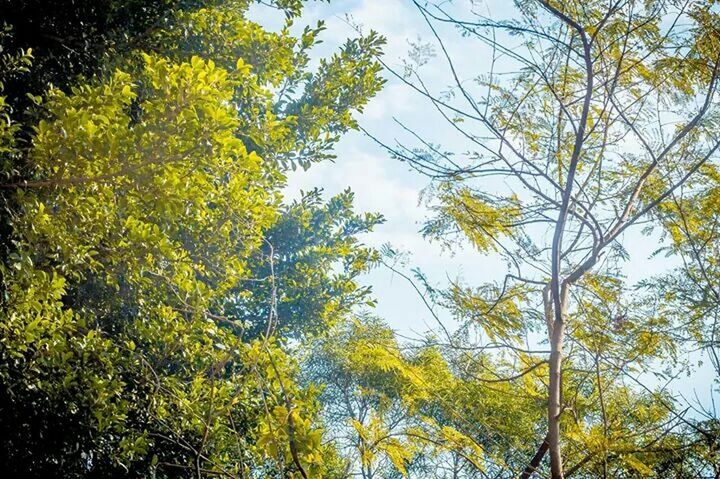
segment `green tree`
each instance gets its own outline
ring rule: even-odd
[[[376,34],[348,42],[339,54],[323,62],[316,74],[307,71],[307,56],[319,30],[307,30],[299,40],[286,30],[270,34],[245,18],[248,2],[225,2],[194,10],[173,10],[168,26],[148,36],[145,54],[136,51],[111,59],[115,69],[64,91],[54,88],[39,101],[43,118],[36,126],[26,150],[28,173],[1,186],[12,194],[9,204],[12,248],[2,268],[4,291],[0,329],[0,381],[2,456],[8,474],[18,477],[110,477],[119,476],[196,477],[219,474],[234,477],[334,477],[342,472],[343,461],[322,442],[314,389],[297,386],[295,361],[284,352],[282,340],[244,333],[243,317],[232,317],[229,305],[241,294],[266,299],[264,286],[250,292],[267,240],[266,233],[280,227],[283,166],[327,158],[337,137],[355,125],[352,116],[381,86],[374,58],[383,42]],[[320,221],[358,228],[329,232],[313,246],[329,259],[349,257],[358,262],[328,290],[324,305],[345,301],[330,295],[356,295],[352,280],[370,253],[346,251],[357,243],[352,236],[376,223],[375,217],[357,218],[350,211],[349,196],[331,201],[327,211],[306,205]],[[3,153],[15,154],[13,120],[4,119]],[[286,81],[297,93],[273,94]],[[301,118],[313,118],[313,128],[297,128]],[[322,265],[314,280],[330,274],[330,263]],[[334,95],[316,92],[320,85],[334,85]],[[224,43],[212,43],[221,26],[225,27]],[[280,105],[281,100],[295,104],[293,112]],[[321,252],[324,239],[329,252]]]
[[[514,474],[533,475],[548,454],[552,479],[584,474],[590,477],[631,477],[651,474],[651,439],[629,447],[625,439],[643,437],[655,429],[657,442],[683,424],[672,402],[659,391],[647,392],[638,376],[655,370],[655,358],[676,358],[678,323],[657,305],[658,295],[639,295],[627,281],[626,234],[640,223],[664,224],[657,217],[664,204],[707,169],[715,168],[718,148],[716,94],[718,86],[718,17],[710,2],[634,1],[532,1],[518,1],[510,19],[489,18],[476,9],[450,8],[442,2],[414,2],[451,80],[450,94],[435,93],[419,68],[410,64],[395,76],[424,98],[469,149],[464,154],[414,132],[422,144],[385,145],[396,156],[431,177],[435,213],[422,232],[452,248],[468,242],[482,254],[499,254],[509,267],[503,280],[472,287],[458,282],[437,298],[462,322],[481,332],[479,342],[447,338],[454,348],[493,347],[514,366],[513,378],[542,370],[545,374],[545,419],[538,422],[538,448]],[[453,26],[465,41],[482,43],[491,56],[486,70],[465,78],[450,45],[451,34],[443,26]],[[588,458],[577,454],[581,451],[592,451]],[[521,351],[531,349],[530,360]]]
[[[488,374],[488,365],[500,372],[504,366],[492,364],[493,358],[486,356],[480,361],[469,353],[459,354],[430,338],[419,344],[400,344],[393,331],[376,318],[363,315],[353,320],[338,324],[329,335],[316,342],[305,368],[307,379],[324,384],[321,396],[328,435],[352,461],[353,470],[363,478],[394,477],[401,475],[411,477],[482,477],[485,473],[504,478],[504,468],[495,469],[496,462],[525,460],[522,453],[528,451],[527,437],[532,435],[539,411],[536,404],[541,393],[536,379],[525,378],[521,383],[508,382]],[[509,397],[516,400],[508,405]]]
[[[370,232],[383,218],[375,214],[357,215],[353,210],[353,194],[349,189],[323,203],[320,190],[315,189],[302,195],[300,199],[280,208],[278,219],[264,235],[264,242],[251,260],[250,266],[253,285],[232,290],[225,314],[246,323],[246,334],[255,337],[275,331],[282,336],[300,340],[326,332],[333,324],[350,316],[357,307],[374,304],[369,286],[360,286],[356,280],[377,261],[377,252],[362,245],[357,236]]]

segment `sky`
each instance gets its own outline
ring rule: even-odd
[[[502,278],[504,267],[498,258],[483,258],[470,248],[449,252],[422,237],[418,230],[431,213],[420,201],[421,192],[429,183],[428,179],[396,160],[363,133],[351,132],[344,136],[337,148],[335,162],[314,165],[307,171],[299,171],[289,175],[286,197],[297,198],[300,191],[320,186],[328,197],[350,187],[355,194],[356,211],[381,212],[387,221],[372,233],[362,238],[365,243],[377,247],[388,243],[397,251],[408,252],[405,271],[417,266],[436,284],[447,284],[447,278],[463,277],[468,281]],[[331,54],[348,38],[358,35],[351,25],[361,25],[364,30],[373,29],[386,36],[385,61],[398,68],[406,58],[412,42],[423,41],[428,33],[410,0],[340,0],[331,3],[309,2],[301,19],[296,22],[297,28],[324,19],[328,28],[322,35],[323,43],[316,52],[319,57]],[[447,126],[436,117],[427,115],[428,103],[404,85],[386,75],[389,83],[367,106],[358,119],[363,128],[392,142],[397,136],[404,136],[401,128],[393,119],[400,118],[415,128],[442,142]],[[374,313],[383,318],[391,327],[404,334],[419,337],[426,329],[438,327],[410,284],[384,267],[379,267],[361,280],[372,285],[378,303]],[[255,14],[262,24],[276,28],[281,24],[270,10],[258,8]],[[430,78],[442,77],[429,71]],[[438,85],[446,85],[438,78]]]
[[[328,197],[349,187],[354,191],[356,211],[381,212],[387,221],[361,240],[376,248],[389,243],[395,250],[406,252],[404,271],[418,267],[434,285],[443,286],[451,279],[473,285],[502,280],[507,269],[498,256],[483,256],[468,245],[449,251],[423,237],[419,230],[432,213],[421,200],[423,190],[430,184],[428,179],[397,160],[361,132],[350,132],[338,143],[336,161],[313,165],[309,170],[290,173],[285,193],[288,199],[297,198],[301,191],[321,186]],[[322,34],[323,43],[315,51],[315,61],[336,51],[348,37],[356,36],[355,25],[366,31],[371,28],[387,37],[384,61],[399,69],[414,44],[432,44],[432,34],[411,0],[335,0],[331,2],[308,2],[304,14],[295,24],[298,31],[323,19],[328,29]],[[439,115],[427,114],[433,107],[423,97],[386,73],[388,81],[385,87],[368,105],[358,119],[365,130],[391,144],[397,139],[407,140],[408,135],[396,121],[398,119],[435,143],[450,145],[457,151],[465,146]],[[426,330],[437,329],[437,324],[407,280],[380,266],[362,278],[362,283],[372,285],[377,304],[374,313],[383,319],[402,336],[420,338]],[[626,233],[624,244],[631,256],[626,269],[628,282],[632,283],[650,274],[660,274],[678,263],[653,254],[662,244],[658,236],[642,236],[637,228]],[[457,63],[460,79],[467,79],[487,70],[491,53],[486,46],[461,40],[455,35],[442,36],[448,40],[446,47]],[[689,396],[707,397],[713,373],[706,359],[704,367],[692,377],[683,379],[675,388]],[[421,68],[423,77],[432,90],[443,91],[451,82],[446,64],[436,58]],[[494,18],[507,18],[512,15],[513,1],[501,0],[483,3],[483,13]],[[251,16],[269,29],[279,29],[283,19],[272,9],[255,7]],[[446,325],[454,325],[448,313],[440,310],[438,315]],[[502,185],[488,184],[488,188],[502,188]],[[507,37],[508,42],[518,41]]]
[[[407,254],[407,269],[418,266],[435,284],[446,284],[448,278],[460,278],[469,284],[503,279],[506,269],[499,257],[482,255],[469,246],[450,252],[437,243],[424,238],[419,230],[432,213],[420,199],[423,191],[430,183],[429,179],[393,158],[370,138],[357,131],[352,131],[343,137],[336,149],[336,161],[313,165],[308,171],[297,171],[289,175],[286,197],[290,199],[299,197],[300,191],[320,186],[328,197],[350,187],[354,192],[357,211],[379,212],[385,216],[385,223],[362,239],[368,244],[379,247],[386,243]],[[384,60],[391,66],[400,68],[413,43],[431,43],[431,32],[410,0],[336,0],[332,2],[309,2],[302,18],[296,21],[296,29],[323,19],[328,29],[322,34],[323,43],[315,51],[316,58],[331,55],[348,38],[358,35],[352,25],[359,24],[364,31],[372,28],[386,37],[387,45],[384,50]],[[427,114],[432,107],[426,99],[386,73],[388,83],[357,118],[365,130],[389,143],[407,138],[407,134],[395,120],[401,121],[436,143],[452,145],[454,149],[462,149],[457,136],[438,115]],[[409,283],[385,268],[378,268],[363,279],[373,286],[378,302],[376,312],[394,328],[404,333],[423,332],[432,319]],[[467,60],[458,62],[460,73],[467,78],[487,69],[488,48],[478,44],[454,40],[446,44],[455,58]],[[661,258],[648,258],[660,244],[646,239],[629,244],[632,257],[642,262],[643,268],[628,268],[632,280],[633,271],[662,271],[671,265]],[[425,80],[439,92],[450,84],[447,70],[441,62],[432,61],[421,70]],[[269,28],[276,29],[282,25],[282,17],[271,9],[259,7],[252,12],[255,18]],[[497,1],[485,8],[494,16],[508,17],[513,3]]]

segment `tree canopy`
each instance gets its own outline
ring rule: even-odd
[[[316,191],[288,208],[280,204],[285,168],[326,158],[339,135],[354,125],[352,117],[381,86],[375,59],[383,40],[375,35],[352,40],[314,72],[308,69],[307,55],[321,27],[294,38],[287,30],[271,34],[246,18],[246,1],[181,8],[163,4],[168,18],[160,31],[145,29],[144,48],[131,48],[85,80],[72,68],[56,70],[54,53],[43,52],[48,61],[35,73],[29,46],[18,55],[19,75],[61,75],[66,88],[52,87],[41,94],[31,92],[37,123],[21,124],[9,113],[4,120],[9,236],[7,261],[1,267],[4,286],[1,355],[3,461],[9,474],[26,477],[104,477],[115,476],[194,477],[211,474],[332,477],[343,464],[322,441],[315,389],[296,385],[297,361],[284,352],[283,341],[294,332],[332,322],[365,295],[354,279],[371,258],[358,245],[354,235],[370,229],[380,218],[355,216],[349,193],[324,204]],[[287,285],[300,283],[318,292],[303,305]],[[102,21],[92,47],[107,35],[119,34]],[[346,272],[335,275],[326,262],[347,262]],[[315,93],[320,86],[333,85],[332,97]],[[289,239],[287,229],[313,230]],[[22,143],[22,130],[30,131],[30,142]],[[368,74],[347,76],[348,68]],[[95,19],[97,11],[78,13]],[[311,118],[313,127],[300,127]]]
[[[679,478],[720,477],[720,423],[713,405],[692,405],[669,384],[696,368],[692,355],[708,356],[718,382],[719,249],[718,84],[720,69],[720,14],[713,0],[519,0],[504,6],[507,18],[476,8],[478,2],[407,1],[428,34],[399,68],[383,56],[386,39],[366,24],[324,56],[317,52],[327,25],[305,25],[303,0],[260,1],[284,26],[272,31],[253,16],[251,0],[4,1],[0,37],[0,279],[0,468],[8,477],[309,478]],[[478,258],[500,258],[505,266],[501,279],[430,278],[391,245],[375,249],[367,239],[385,220],[382,211],[358,211],[350,188],[330,196],[317,187],[288,197],[288,176],[334,160],[342,136],[360,129],[393,161],[400,160],[426,181],[427,214],[418,233],[452,253],[469,247]],[[424,104],[427,124],[446,126],[456,140],[445,145],[397,117],[402,139],[361,126],[363,109],[389,80]],[[409,284],[438,327],[410,339],[373,311],[378,295],[366,273],[377,266]],[[661,274],[631,271],[628,248],[631,241],[651,242],[652,252],[675,262]],[[451,83],[437,90],[424,73],[445,71]],[[479,50],[488,57],[468,70],[466,54]]]

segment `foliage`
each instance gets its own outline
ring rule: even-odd
[[[501,277],[470,286],[458,278],[443,290],[419,291],[430,308],[446,307],[467,334],[447,337],[448,348],[467,355],[501,382],[523,382],[523,378],[546,379],[516,395],[539,398],[539,403],[524,405],[524,418],[535,423],[533,450],[516,447],[525,460],[497,456],[491,462],[499,477],[529,477],[536,473],[550,477],[648,477],[659,463],[681,461],[682,429],[692,421],[651,376],[667,381],[689,368],[680,355],[715,344],[715,252],[714,196],[719,143],[717,97],[720,66],[718,12],[709,2],[527,0],[488,15],[471,6],[433,1],[414,4],[438,53],[433,78],[426,78],[428,54],[394,74],[444,120],[453,148],[399,120],[409,134],[394,145],[378,140],[391,154],[430,178],[428,203],[435,214],[426,223],[422,233],[454,252],[469,245],[481,255],[500,257],[507,266]],[[664,251],[685,261],[681,272],[657,282],[643,271],[631,271],[645,281],[635,284],[627,278],[631,272],[628,251],[631,241],[655,242],[642,237],[640,225],[665,227],[673,244]],[[484,65],[468,64],[460,53],[476,49],[488,56]],[[438,91],[435,79],[444,70],[450,86]],[[718,471],[707,467],[698,474],[713,475]]]
[[[387,477],[397,474],[413,476],[433,467],[444,467],[447,462],[455,462],[456,471],[483,471],[493,465],[493,458],[525,450],[525,438],[532,432],[533,424],[528,415],[538,411],[538,384],[526,383],[512,384],[487,377],[486,361],[493,361],[485,356],[481,363],[467,355],[457,358],[430,342],[405,349],[397,342],[392,331],[379,321],[370,317],[363,317],[335,328],[328,337],[318,342],[306,366],[308,380],[325,383],[321,398],[324,404],[329,436],[343,449],[350,449],[355,468],[364,478]],[[536,391],[528,401],[516,401],[510,406],[507,402],[508,397],[521,398],[528,388]]]
[[[313,60],[325,23],[293,33],[303,0],[263,1],[286,20],[280,31],[270,32],[249,18],[250,0],[75,1],[3,3],[0,39],[0,169],[3,211],[0,316],[0,460],[10,477],[168,477],[309,478],[488,477],[617,478],[719,476],[720,429],[715,411],[685,409],[680,397],[659,384],[693,368],[685,355],[706,351],[719,373],[717,318],[720,304],[718,254],[717,90],[720,79],[720,19],[713,2],[516,0],[514,18],[503,20],[447,8],[446,2],[413,2],[436,42],[452,82],[450,90],[436,95],[411,64],[395,77],[425,97],[469,149],[457,155],[405,128],[423,148],[382,145],[431,179],[428,203],[432,212],[420,233],[454,251],[469,245],[481,255],[499,255],[509,266],[503,278],[471,286],[459,278],[440,290],[418,271],[409,279],[437,321],[452,317],[458,326],[406,341],[365,309],[374,305],[372,291],[359,277],[383,259],[362,241],[384,217],[355,211],[349,189],[326,200],[316,188],[287,203],[282,194],[288,172],[330,159],[341,136],[358,127],[356,116],[383,85],[379,60],[385,40],[375,32],[346,41],[331,57]],[[681,260],[677,270],[634,283],[628,279],[627,231],[639,223],[659,227],[666,242],[656,251]],[[484,42],[493,55],[488,74],[465,79],[456,67],[440,24],[456,26],[463,40]],[[433,48],[412,44],[418,66],[431,62]]]
[[[36,53],[32,73],[26,72],[8,83],[5,93],[9,103],[15,107],[17,120],[30,104],[26,94],[41,95],[49,85],[65,90],[76,82],[79,77],[90,78],[107,64],[116,62],[118,58],[135,49],[147,50],[152,44],[150,37],[178,21],[177,13],[195,10],[203,6],[212,7],[222,2],[198,0],[61,0],[50,3],[39,0],[16,1],[4,0],[0,3],[0,17],[3,21],[3,28],[10,33],[4,36],[1,43],[3,52],[13,52],[30,49]],[[302,5],[301,0],[282,0],[271,3],[291,17],[300,15]],[[241,12],[247,8],[248,1],[233,2]]]
[[[254,298],[256,309],[269,297],[264,283],[251,293],[253,276],[261,269],[268,235],[292,224],[305,229],[306,239],[284,246],[284,254],[324,260],[311,275],[306,262],[303,277],[324,293],[315,303],[303,305],[292,281],[301,273],[302,260],[294,259],[277,279],[300,311],[317,311],[317,318],[290,318],[309,330],[318,329],[368,294],[353,282],[372,255],[354,236],[372,227],[380,218],[353,214],[349,192],[320,207],[319,192],[292,206],[282,207],[280,191],[285,181],[279,158],[297,151],[327,151],[342,132],[354,126],[351,113],[358,110],[381,85],[371,52],[345,50],[311,75],[296,48],[309,49],[316,39],[295,40],[287,30],[273,35],[244,19],[247,2],[228,2],[197,9],[171,9],[161,31],[146,28],[141,51],[115,52],[99,78],[32,97],[43,112],[23,152],[28,174],[13,175],[1,186],[10,193],[8,202],[11,248],[1,270],[4,288],[0,326],[0,383],[2,456],[7,474],[25,477],[197,477],[220,474],[233,477],[337,477],[345,467],[336,452],[322,442],[315,390],[298,386],[296,361],[285,352],[284,341],[249,331],[229,306],[239,296]],[[361,84],[346,87],[353,92],[342,107],[323,105],[324,99],[311,98],[319,127],[311,136],[293,128],[295,116],[281,114],[274,89],[287,77],[303,84],[320,77],[337,83],[340,92],[350,78],[343,70],[363,64],[369,69]],[[208,42],[213,37],[201,27],[227,14],[238,29],[213,51],[202,41],[191,46],[173,35],[182,30]],[[16,130],[21,126],[7,114],[3,121],[3,154],[16,155]],[[58,72],[40,62],[35,79],[44,85],[46,74],[58,74],[70,82],[68,70]],[[268,58],[251,54],[273,40],[285,46]],[[336,262],[346,261],[347,269],[330,280]],[[314,238],[310,223],[327,226],[324,234]],[[282,2],[291,14],[299,13],[299,2]],[[368,41],[379,48],[383,40],[375,36]]]
[[[300,199],[280,208],[278,220],[265,232],[263,245],[251,259],[250,268],[255,285],[235,290],[228,295],[233,298],[226,306],[226,315],[245,321],[248,335],[256,337],[269,331],[276,331],[284,337],[299,339],[322,333],[336,322],[346,318],[356,307],[374,305],[368,286],[359,286],[356,279],[377,261],[376,252],[360,243],[358,237],[371,231],[373,227],[384,220],[379,215],[371,214],[358,215],[352,210],[353,193],[347,190],[322,204],[320,191],[316,189],[303,194]],[[269,325],[269,318],[276,321]]]

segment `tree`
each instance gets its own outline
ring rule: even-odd
[[[8,102],[14,107],[16,120],[22,121],[25,109],[32,104],[26,94],[40,95],[51,85],[64,90],[76,82],[79,76],[92,77],[110,57],[119,53],[127,53],[140,38],[144,38],[148,31],[160,27],[170,19],[173,9],[198,2],[165,1],[161,0],[121,2],[111,0],[93,1],[64,1],[52,2],[3,0],[0,4],[0,14],[6,34],[2,40],[3,51],[12,52],[29,49],[34,52],[33,69],[7,83],[4,92]]]
[[[301,340],[324,334],[337,322],[343,321],[352,316],[357,308],[374,304],[369,286],[359,286],[357,278],[377,262],[377,252],[361,244],[357,236],[371,231],[384,218],[375,214],[357,215],[353,210],[353,193],[348,189],[323,204],[320,190],[316,189],[302,194],[300,199],[280,208],[278,219],[265,234],[265,240],[252,259],[250,266],[253,278],[273,278],[272,281],[259,281],[250,287],[244,285],[231,293],[225,314],[246,322],[246,334],[254,338],[273,331],[284,337]]]
[[[515,357],[523,342],[543,342],[532,332],[544,329],[548,339],[546,437],[526,470],[531,475],[548,452],[552,478],[558,479],[576,472],[576,466],[566,467],[562,461],[572,455],[573,430],[579,427],[583,435],[599,428],[604,448],[577,466],[588,472],[592,464],[601,464],[600,477],[609,477],[623,447],[614,443],[625,425],[612,423],[608,411],[636,393],[619,390],[619,378],[634,378],[656,358],[674,354],[672,318],[655,312],[654,300],[634,294],[623,278],[625,233],[640,223],[660,223],[658,213],[689,182],[714,166],[717,149],[715,96],[718,78],[719,20],[710,2],[634,1],[518,1],[512,19],[487,18],[473,8],[466,13],[438,2],[416,3],[452,81],[450,94],[440,95],[430,90],[417,67],[394,75],[423,97],[471,149],[467,154],[449,150],[416,132],[420,145],[389,145],[378,138],[394,155],[433,179],[437,216],[426,224],[424,234],[451,244],[460,236],[484,254],[499,254],[507,260],[508,272],[502,282],[471,288],[456,284],[447,292],[443,301],[461,318],[480,326],[488,343]],[[446,27],[454,27],[462,37],[490,46],[489,70],[464,79],[450,50]],[[674,427],[682,423],[670,404],[653,394],[647,407],[664,409]],[[540,366],[520,360],[519,376]],[[648,425],[628,426],[639,435]],[[636,472],[648,471],[635,462]],[[580,409],[580,402],[594,406]],[[658,423],[656,414],[648,422]]]
[[[121,476],[196,477],[219,475],[230,477],[336,477],[344,466],[336,451],[322,443],[314,390],[297,385],[295,360],[285,352],[282,337],[244,337],[243,318],[227,316],[229,303],[253,280],[268,282],[273,278],[254,278],[270,229],[278,226],[284,166],[327,158],[337,137],[355,125],[352,116],[381,86],[374,58],[383,42],[377,35],[349,41],[337,56],[324,61],[316,74],[307,70],[307,54],[321,29],[307,29],[299,40],[286,30],[270,34],[245,18],[247,2],[225,2],[194,10],[173,10],[168,25],[147,38],[146,50],[112,58],[113,68],[66,91],[55,88],[36,100],[43,113],[25,149],[28,173],[1,185],[8,192],[12,247],[1,269],[4,292],[0,325],[0,383],[2,455],[7,474],[20,477],[110,477]],[[16,124],[9,115],[3,119],[3,154],[16,154]],[[355,245],[352,230],[329,233],[326,240]],[[347,195],[337,213],[354,223]],[[332,294],[352,294],[352,276],[344,280],[346,289]],[[313,118],[313,128],[296,128],[301,120]],[[358,224],[359,231],[377,221],[370,216]],[[315,90],[325,85],[334,85],[333,96]],[[211,43],[222,27],[226,28],[222,43]],[[342,259],[349,254],[341,249],[327,256]],[[284,83],[289,90],[281,95],[272,94]],[[258,302],[266,290],[258,287]]]
[[[466,424],[443,420],[435,411],[440,407],[451,415],[457,411],[452,410],[455,401],[448,401],[449,391],[462,389],[462,384],[454,378],[447,364],[432,346],[406,352],[398,342],[393,331],[376,318],[363,315],[352,320],[337,324],[330,334],[316,342],[305,367],[306,380],[323,384],[321,399],[328,428],[327,435],[351,461],[351,471],[364,479],[404,476],[424,470],[429,462],[439,465],[448,454],[477,466],[483,453],[482,447],[465,434]]]

